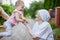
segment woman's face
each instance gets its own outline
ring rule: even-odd
[[[36,15],[36,21],[42,21],[41,17],[38,15]]]

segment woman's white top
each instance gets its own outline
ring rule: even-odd
[[[39,40],[54,40],[53,37],[53,32],[51,27],[49,23],[48,22],[44,22],[40,24],[37,22],[36,22],[32,30],[32,31],[36,36],[40,38]]]

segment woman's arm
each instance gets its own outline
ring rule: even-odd
[[[6,12],[2,11],[2,14],[1,14],[4,19],[8,20],[9,18],[9,16]]]
[[[4,11],[2,7],[0,7],[0,13],[3,18],[7,20],[9,17],[9,15]]]

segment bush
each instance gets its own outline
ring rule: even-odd
[[[60,40],[60,38],[57,38],[57,36],[60,36],[60,28],[55,28],[55,23],[53,22],[49,22],[53,30],[54,40]]]
[[[29,13],[29,9],[28,8],[24,8],[24,12],[23,10],[24,13],[23,13],[25,17],[29,17],[30,16]]]
[[[12,15],[11,14],[14,9],[14,6],[12,5],[0,5],[8,15]],[[6,19],[3,19],[0,15],[0,25],[2,25],[5,20]]]
[[[52,9],[58,6],[60,6],[60,0],[44,0],[44,8],[47,9]]]
[[[60,36],[60,28],[57,28],[53,30],[54,35],[54,39],[56,40],[60,40],[60,38],[56,38],[59,36]]]
[[[0,25],[2,25],[5,20],[1,17],[0,18]]]
[[[36,11],[44,8],[43,4],[44,6],[44,3],[40,1],[39,2],[35,1],[30,4],[29,13],[32,18],[35,18],[36,12]]]
[[[55,30],[54,28],[54,34],[56,35],[60,35],[60,28],[56,28]]]
[[[49,22],[53,30],[54,28],[55,30],[55,23],[53,22]]]
[[[12,5],[0,5],[8,15],[11,15],[12,11],[14,10],[14,6]]]

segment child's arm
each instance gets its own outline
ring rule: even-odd
[[[24,16],[22,16],[23,21],[27,23],[28,23],[28,22]]]
[[[19,14],[15,12],[15,17],[18,22],[24,22],[22,21],[24,20],[20,19]]]
[[[4,11],[2,7],[0,7],[0,12],[2,17],[7,20],[9,17],[9,15]]]

